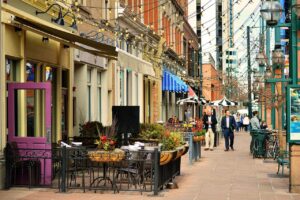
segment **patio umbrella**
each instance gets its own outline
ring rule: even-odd
[[[176,103],[181,105],[185,103],[201,104],[204,105],[208,103],[208,101],[206,99],[202,98],[199,99],[196,95],[196,97],[191,97],[183,99],[177,101]]]
[[[210,102],[209,105],[214,106],[237,106],[238,104],[239,103],[234,101],[228,100],[225,96],[223,99]]]

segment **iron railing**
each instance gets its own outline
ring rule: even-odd
[[[66,192],[73,189],[80,190],[84,192],[88,191],[109,190],[115,193],[121,191],[153,192],[155,196],[161,190],[180,173],[181,158],[180,157],[164,165],[160,165],[160,153],[157,148],[152,151],[144,150],[140,150],[136,152],[126,152],[125,156],[122,160],[117,162],[115,155],[108,155],[107,162],[99,160],[100,162],[90,159],[89,152],[94,150],[81,147],[72,147],[70,148],[62,147],[50,149],[23,149],[8,144],[5,149],[6,169],[6,189],[14,186],[39,187],[49,187],[58,189],[61,192]],[[115,162],[111,158],[115,157]]]

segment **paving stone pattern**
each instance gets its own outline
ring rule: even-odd
[[[6,191],[0,191],[0,200],[83,200],[136,200],[153,199],[176,200],[300,200],[300,194],[292,194],[288,192],[288,186],[289,182],[288,175],[289,171],[285,170],[285,176],[275,174],[277,170],[277,165],[273,160],[253,159],[249,152],[249,146],[250,138],[249,134],[240,132],[236,134],[235,143],[235,151],[224,152],[224,142],[222,141],[220,146],[213,151],[202,151],[203,158],[192,165],[189,164],[187,155],[183,158],[182,163],[181,175],[175,179],[179,187],[178,189],[167,190],[160,192],[159,196],[155,197],[147,193],[140,194],[136,192],[123,192],[116,194],[107,191],[94,193],[90,192],[86,193],[78,192],[59,193],[55,190],[47,189],[36,189],[16,188]]]

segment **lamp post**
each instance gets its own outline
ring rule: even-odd
[[[285,57],[283,52],[282,49],[278,48],[277,48],[273,50],[272,53],[272,64],[278,67],[282,67],[284,65],[285,61]]]
[[[251,27],[247,26],[247,53],[248,59],[247,63],[248,77],[248,114],[251,119],[252,116],[252,99],[251,82],[251,66],[250,49],[250,28]]]
[[[268,26],[272,26],[270,27],[276,26],[279,21],[281,17],[283,10],[280,3],[278,1],[268,0],[263,3],[260,11],[262,16],[266,21]]]
[[[291,15],[291,23],[283,24],[278,25],[288,27],[289,27],[289,31],[290,35],[289,40],[289,64],[290,62],[289,77],[292,79],[284,80],[283,78],[278,81],[281,82],[287,82],[292,85],[298,85],[298,71],[297,67],[298,63],[298,35],[297,37],[298,31],[298,19],[300,12],[300,6],[296,0],[291,0],[291,5],[290,9]],[[300,156],[295,156],[295,152],[300,152],[300,145],[289,140],[290,146],[289,144],[290,158],[290,181],[289,188],[290,192],[295,192],[300,193],[300,174],[299,165],[296,164],[300,162]],[[268,1],[263,4],[261,12],[262,16],[267,22],[267,24],[271,26],[275,26],[278,22],[278,17],[282,11],[277,2],[271,1]],[[280,62],[281,58],[282,58],[276,50],[273,53],[275,57],[274,60]],[[287,119],[287,131],[288,139],[290,132],[289,127],[290,123]],[[287,107],[287,113],[291,112],[290,111],[288,105]]]
[[[259,52],[256,57],[256,60],[260,67],[266,66],[265,65],[265,57],[263,53],[261,52]]]

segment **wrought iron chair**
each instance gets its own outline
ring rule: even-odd
[[[282,170],[282,176],[284,173],[284,166],[287,166],[289,168],[290,163],[289,156],[289,152],[287,151],[280,151],[279,154],[278,159],[277,157],[278,169],[277,174],[279,174],[280,168],[281,166]]]
[[[146,189],[146,181],[150,179],[152,179],[152,165],[148,162],[147,161],[151,160],[151,153],[143,151],[133,152],[126,151],[126,157],[124,161],[120,163],[116,170],[115,176],[114,180],[118,183],[119,183],[119,187],[121,190],[122,186],[122,182],[123,183],[127,184],[127,188],[129,191],[133,185],[136,190],[139,186],[139,189],[141,192]]]

